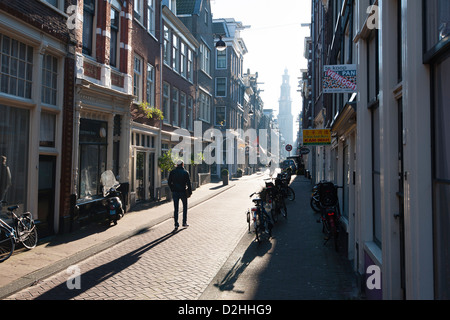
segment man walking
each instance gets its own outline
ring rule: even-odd
[[[174,205],[174,221],[175,227],[174,231],[177,231],[179,226],[178,220],[179,204],[179,200],[181,199],[183,206],[183,227],[187,227],[187,198],[191,196],[192,191],[189,173],[184,169],[184,163],[180,160],[177,164],[176,168],[170,172],[168,180],[168,184],[172,194]]]

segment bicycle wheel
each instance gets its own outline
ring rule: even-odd
[[[295,194],[294,190],[290,187],[288,186],[286,189],[286,198],[291,201],[294,201],[295,199]]]
[[[14,250],[15,246],[15,242],[13,237],[11,236],[10,231],[5,228],[0,226],[0,262],[2,262],[8,259],[12,254]]]
[[[281,204],[280,209],[281,213],[286,220],[287,218],[287,214],[288,216],[287,209],[286,205],[283,199],[281,202]]]
[[[319,205],[316,200],[312,197],[311,196],[310,204],[311,208],[317,213],[320,213],[321,209]]]
[[[38,240],[37,229],[31,217],[26,214],[24,214],[20,219],[17,226],[17,235],[18,233],[19,240],[23,245],[26,248],[30,250],[36,247]]]
[[[257,243],[258,242],[260,241],[261,237],[261,223],[262,223],[259,217],[259,214],[257,214],[254,223],[254,230]]]

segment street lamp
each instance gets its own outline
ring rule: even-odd
[[[226,48],[226,43],[222,40],[222,36],[220,34],[219,36],[219,40],[217,41],[215,46],[218,51],[224,51]]]

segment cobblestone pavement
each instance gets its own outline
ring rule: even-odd
[[[296,198],[293,202],[287,201],[288,219],[280,217],[272,232],[273,238],[269,241],[265,241],[258,244],[254,240],[254,235],[246,234],[240,243],[211,283],[199,299],[220,300],[340,300],[359,299],[356,279],[350,263],[343,255],[345,251],[341,245],[340,254],[336,252],[331,240],[324,246],[324,238],[321,224],[317,223],[318,215],[313,212],[309,205],[311,190],[311,181],[299,175],[291,184],[296,194]]]
[[[264,184],[263,176],[239,182],[234,187],[190,210],[188,214],[189,227],[180,229],[177,233],[173,233],[173,218],[161,223],[78,264],[80,271],[80,289],[68,290],[67,283],[70,274],[61,272],[11,296],[7,299],[56,299],[95,300],[99,299],[204,300],[278,300],[357,299],[356,282],[349,262],[340,254],[335,252],[332,244],[324,245],[320,224],[316,223],[317,217],[309,207],[310,181],[299,176],[291,183],[297,195],[295,201],[288,203],[289,218],[286,222],[281,216],[273,231],[273,239],[257,244],[253,235],[248,234],[244,210],[252,204],[247,195],[257,190]]]
[[[238,243],[247,228],[245,210],[251,203],[247,194],[263,185],[262,175],[255,178],[241,181],[234,187],[207,201],[189,210],[188,215],[189,228],[182,228],[173,234],[173,219],[170,219],[79,263],[76,267],[80,270],[80,289],[68,289],[67,282],[71,274],[63,271],[7,298],[8,299],[68,299],[85,300],[108,299],[161,299],[192,300],[198,298],[219,270]],[[74,286],[78,283],[73,279],[68,282]]]

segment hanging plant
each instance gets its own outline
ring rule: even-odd
[[[146,102],[141,102],[139,105],[141,109],[144,113],[147,118],[152,119],[159,120],[163,120],[164,118],[162,111],[157,108],[151,106]]]

